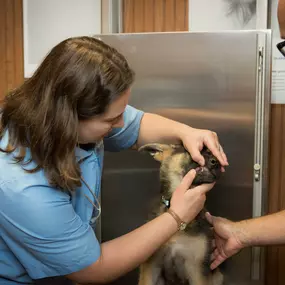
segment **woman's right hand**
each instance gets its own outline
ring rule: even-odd
[[[180,219],[186,223],[188,223],[192,221],[202,209],[204,205],[206,198],[206,193],[212,189],[215,183],[207,184],[203,184],[193,188],[189,189],[194,179],[196,174],[196,170],[190,170],[184,177],[181,183],[178,187],[174,192],[170,201],[171,205],[171,209],[178,215]]]
[[[177,224],[169,214],[162,214],[140,227],[129,233],[115,239],[103,243],[101,247],[101,255],[99,259],[91,265],[80,271],[71,274],[67,277],[80,283],[92,283],[100,284],[110,282],[114,280],[139,266],[149,258],[165,243],[177,232]],[[194,219],[197,214],[203,207],[205,200],[205,194],[212,188],[214,184],[202,185],[189,190],[196,173],[195,169],[185,176],[182,182],[174,192],[171,201],[171,209],[185,222],[189,222]]]

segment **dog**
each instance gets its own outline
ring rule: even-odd
[[[160,248],[144,263],[139,267],[139,285],[222,285],[224,278],[219,269],[211,271],[210,266],[210,259],[212,248],[213,232],[210,225],[205,217],[206,209],[204,208],[197,216],[194,220],[187,225],[184,231],[179,231],[165,244]],[[146,152],[160,163],[160,171],[161,197],[158,202],[158,205],[154,207],[154,217],[158,216],[167,211],[172,194],[181,182],[183,177],[192,169],[196,169],[196,175],[191,187],[199,185],[203,183],[211,183],[218,180],[221,175],[221,166],[219,162],[205,146],[201,152],[205,160],[205,166],[202,167],[194,161],[182,145],[148,144],[139,148],[139,152]]]

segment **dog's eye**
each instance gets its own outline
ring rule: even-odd
[[[212,165],[216,165],[217,164],[217,160],[213,158],[212,159],[211,157],[210,162]]]

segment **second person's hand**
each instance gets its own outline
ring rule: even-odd
[[[212,255],[212,259],[211,268],[213,270],[216,268],[228,258],[234,255],[240,251],[244,246],[242,237],[246,237],[245,236],[239,222],[233,222],[224,218],[212,216],[210,213],[206,213],[206,217],[208,221],[213,227],[215,235],[215,245],[216,247]]]

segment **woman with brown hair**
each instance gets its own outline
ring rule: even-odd
[[[219,145],[217,135],[211,131],[195,129],[177,122],[152,114],[145,113],[128,105],[134,75],[125,58],[114,49],[97,39],[86,37],[66,39],[53,48],[33,76],[4,98],[0,129],[0,284],[30,284],[37,280],[61,276],[65,280],[71,280],[81,283],[105,283],[115,279],[136,267],[151,255],[177,231],[177,222],[168,212],[130,233],[99,245],[93,230],[94,223],[100,214],[100,206],[97,199],[100,189],[104,150],[115,151],[137,147],[149,142],[162,142],[183,143],[196,161],[203,165],[204,161],[200,151],[205,143],[220,161],[223,166],[227,165],[227,160]],[[203,206],[206,194],[214,185],[202,185],[187,192],[196,173],[189,172],[174,194],[171,203],[172,210],[186,223],[192,220]]]

